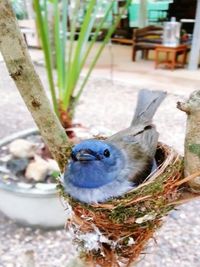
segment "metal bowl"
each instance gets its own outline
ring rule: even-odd
[[[24,183],[5,183],[0,180],[0,209],[5,215],[18,223],[28,226],[48,229],[49,228],[63,228],[66,220],[66,216],[65,214],[64,207],[59,199],[56,189],[56,184],[49,184],[37,183],[33,189],[32,185]],[[38,130],[34,129],[23,131],[5,138],[0,141],[0,146],[4,146],[12,141],[17,138],[23,138],[34,134],[38,134]]]

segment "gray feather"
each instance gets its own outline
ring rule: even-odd
[[[109,138],[108,140],[114,144],[123,151],[124,151],[127,156],[127,160],[129,168],[130,180],[136,183],[139,183],[146,178],[152,169],[152,165],[156,150],[158,141],[158,133],[155,127],[152,123],[153,117],[157,109],[163,100],[166,96],[166,93],[161,91],[152,91],[144,89],[139,92],[138,100],[134,116],[132,123],[130,127],[117,133]]]
[[[142,89],[139,93],[137,104],[135,111],[135,113],[132,121],[131,126],[141,125],[151,124],[152,119],[157,109],[166,96],[166,92],[160,91],[151,91],[146,89]]]

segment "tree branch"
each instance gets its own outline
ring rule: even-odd
[[[49,148],[53,156],[60,166],[61,170],[63,170],[69,149],[69,143],[66,134],[59,121],[52,109],[39,77],[36,72],[33,65],[23,38],[21,34],[14,14],[10,2],[7,0],[0,0],[0,50],[3,56],[10,75],[14,81],[24,101],[32,115],[36,123],[45,142]]]
[[[182,111],[188,114],[190,113],[190,109],[188,105],[186,104],[188,103],[178,102],[177,103],[177,108]]]
[[[186,131],[185,144],[184,167],[184,173],[185,177],[189,176],[200,171],[200,91],[194,91],[190,96],[188,102],[179,104],[179,109],[180,109],[187,113],[187,122]],[[193,179],[189,180],[188,183],[193,192],[200,193],[200,176],[198,176]]]

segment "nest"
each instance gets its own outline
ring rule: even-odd
[[[113,267],[118,266],[128,266],[135,261],[143,250],[148,240],[153,237],[154,232],[161,226],[163,219],[177,204],[180,199],[182,188],[180,185],[184,182],[183,175],[183,158],[176,153],[173,149],[163,144],[159,144],[156,155],[156,159],[159,166],[157,170],[153,173],[149,179],[136,188],[128,192],[122,197],[115,198],[105,203],[90,205],[78,202],[65,194],[64,189],[60,183],[58,187],[61,194],[68,203],[68,211],[70,211],[70,215],[67,221],[66,226],[73,235],[74,241],[81,250],[82,254],[87,262],[91,262],[93,266]]]

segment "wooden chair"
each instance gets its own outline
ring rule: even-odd
[[[142,51],[142,58],[147,59],[148,59],[148,55],[150,50],[154,50],[156,46],[157,45],[162,43],[163,28],[158,26],[151,25],[144,28],[138,29],[134,29],[133,32],[133,37],[132,56],[132,61],[135,61],[136,57],[136,52],[138,51]]]

